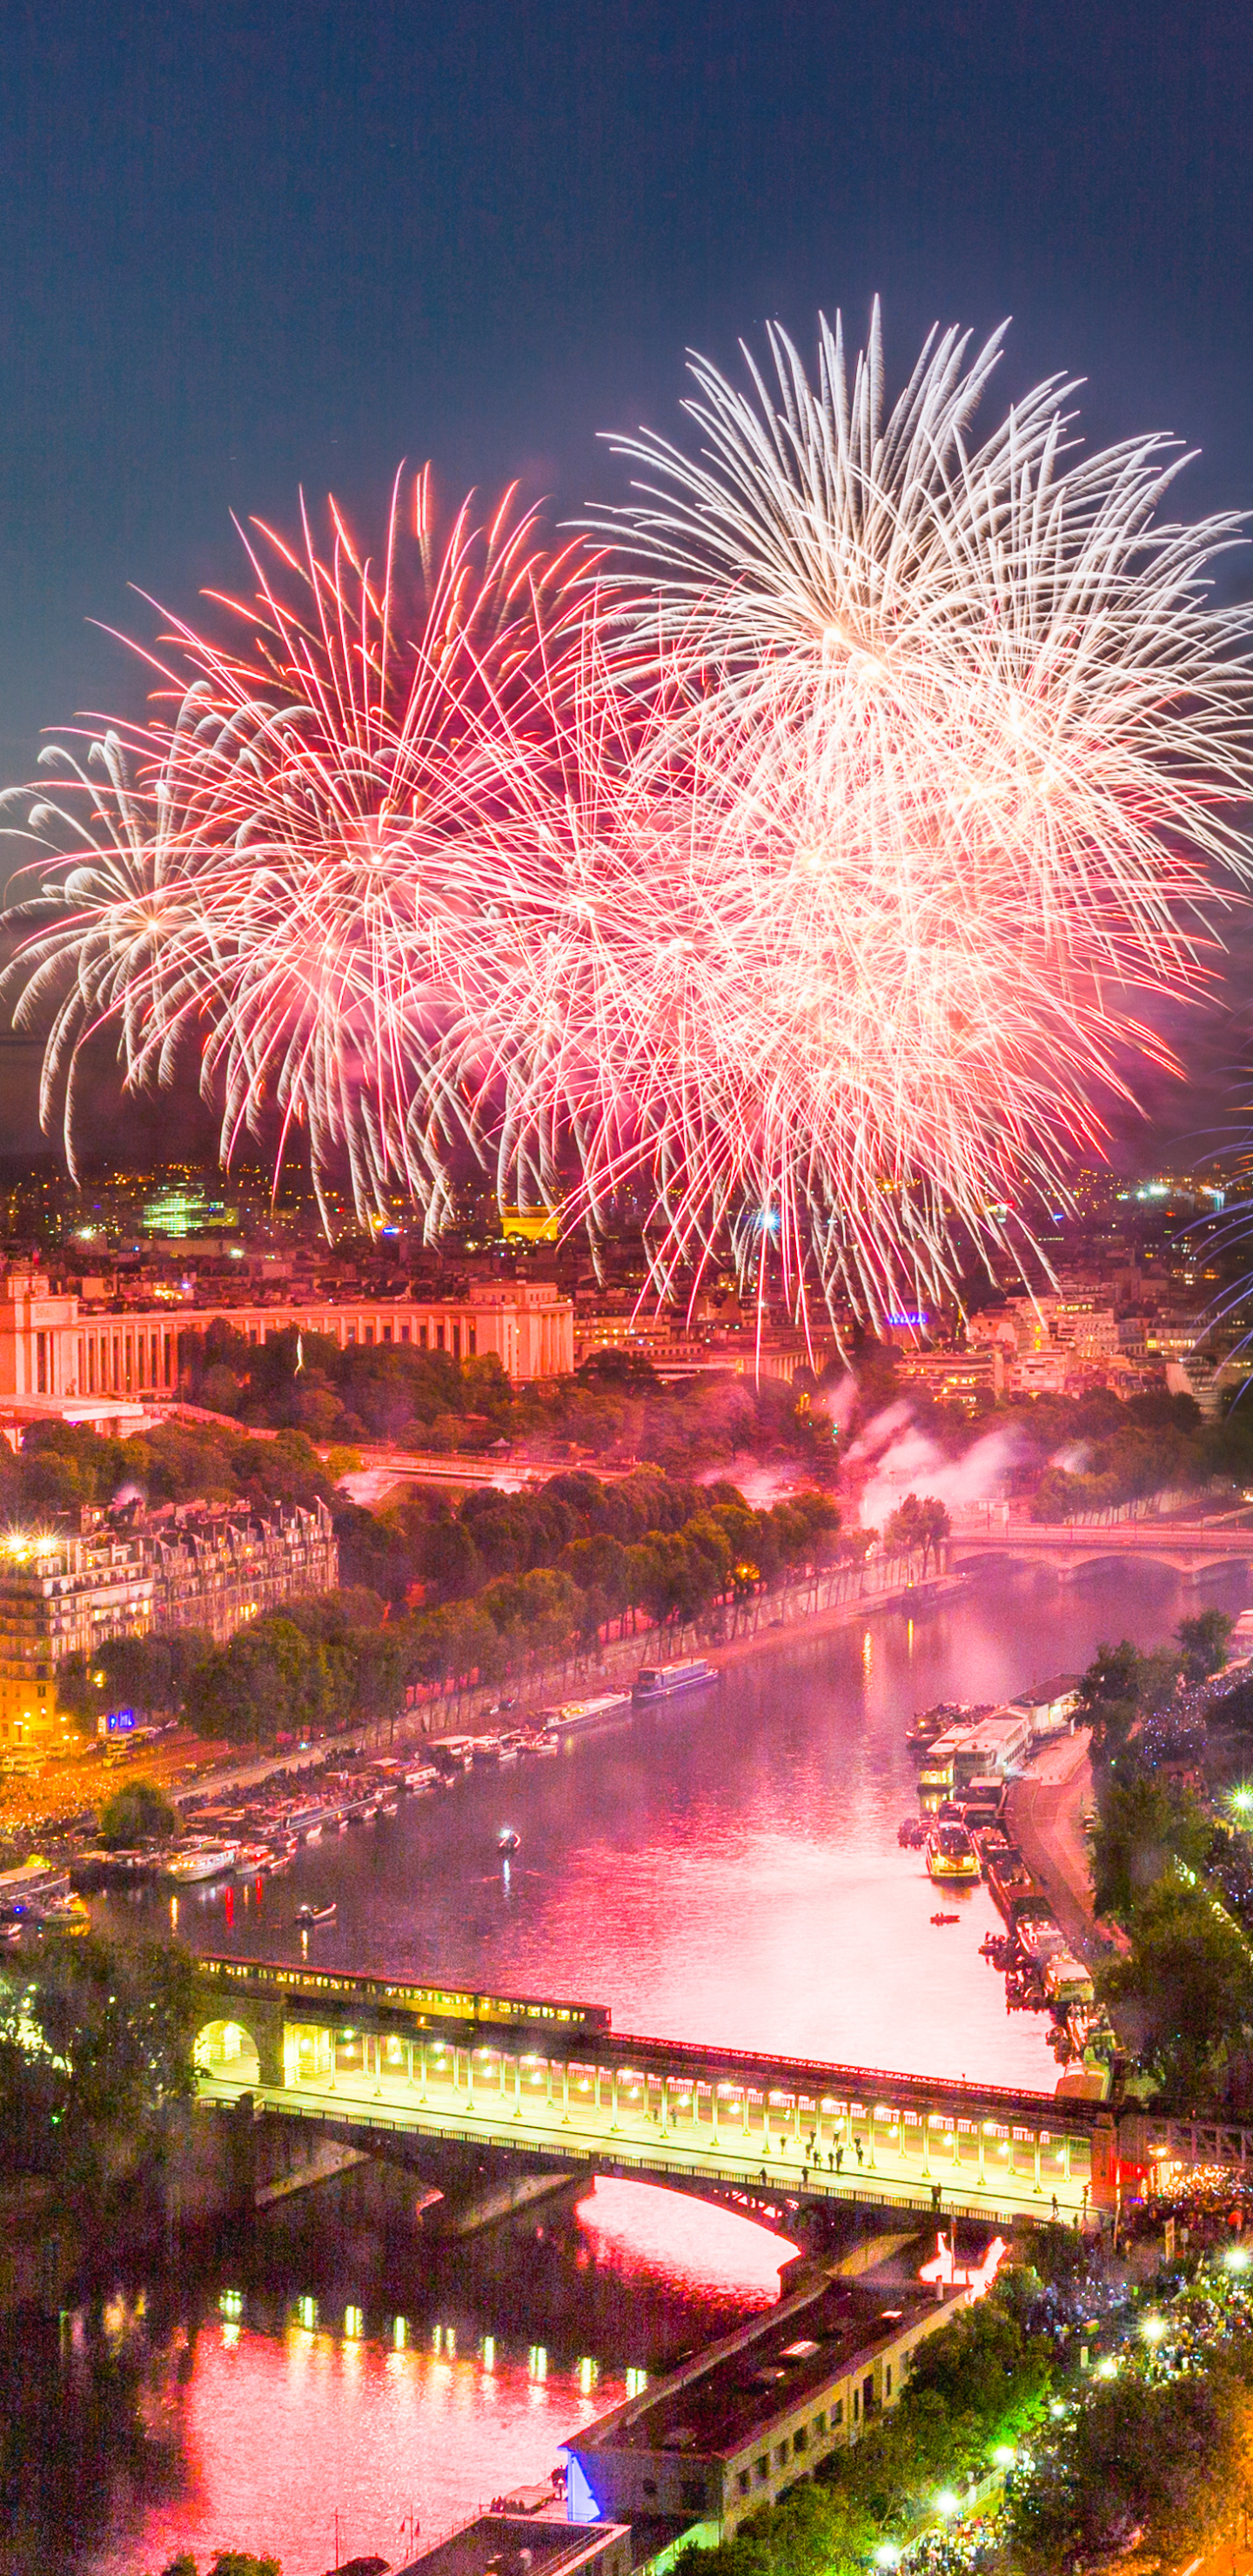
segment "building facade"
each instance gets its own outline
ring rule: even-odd
[[[204,1334],[215,1321],[240,1333],[254,1346],[290,1329],[330,1336],[342,1348],[403,1347],[446,1354],[456,1361],[495,1354],[511,1379],[520,1383],[572,1373],[574,1365],[573,1305],[551,1282],[526,1283],[506,1289],[477,1283],[463,1300],[313,1298],[306,1301],[109,1307],[51,1290],[44,1274],[13,1267],[0,1285],[0,1399],[134,1399],[174,1394],[178,1389],[181,1345],[188,1334]]]
[[[64,1730],[65,1720],[57,1698],[57,1672],[71,1654],[82,1654],[89,1670],[100,1647],[111,1638],[196,1629],[222,1644],[246,1621],[293,1599],[333,1589],[338,1581],[338,1550],[329,1513],[320,1501],[311,1509],[277,1507],[262,1515],[241,1506],[187,1505],[115,1520],[86,1511],[83,1529],[11,1533],[0,1545],[0,1749],[34,1746]]]
[[[886,2290],[831,2279],[818,2288],[795,2295],[649,2386],[646,2391],[568,2437],[568,2509],[573,2520],[634,2522],[643,2517],[677,2517],[697,2527],[688,2535],[708,2547],[733,2537],[742,2520],[814,2470],[826,2455],[857,2438],[899,2400],[917,2344],[950,2321],[970,2295],[965,2286],[928,2297],[916,2286]]]

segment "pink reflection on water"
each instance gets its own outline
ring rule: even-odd
[[[192,2373],[184,2391],[165,2390],[162,2431],[181,2456],[177,2494],[144,2505],[94,2563],[97,2576],[123,2576],[185,2550],[204,2557],[228,2548],[277,2555],[287,2576],[319,2576],[334,2563],[336,2513],[341,2557],[374,2554],[401,2563],[400,2523],[415,2512],[424,2542],[455,2526],[509,2486],[546,2480],[563,2436],[622,2399],[625,2383],[606,2372],[586,2391],[571,2371],[542,2376],[547,2357],[485,2359],[483,2346],[465,2354],[408,2349],[292,2326],[280,2337],[225,2323],[206,2328],[197,2339]]]
[[[197,2334],[186,2376],[186,2335],[181,2329],[151,2362],[143,2406],[156,2492],[119,2500],[112,2541],[91,2562],[92,2576],[127,2576],[188,2551],[203,2561],[228,2548],[274,2554],[288,2576],[321,2576],[334,2562],[337,2513],[340,2557],[372,2554],[402,2562],[401,2521],[417,2515],[423,2544],[467,2519],[501,2491],[546,2480],[565,2438],[627,2393],[620,2370],[589,2357],[562,2365],[534,2346],[529,2353],[430,2324],[364,2336],[355,2313],[322,2311],[316,2324],[267,2333],[228,2318],[207,2322]],[[735,2212],[636,2182],[599,2178],[578,2206],[580,2226],[596,2265],[631,2283],[747,2311],[768,2306],[779,2296],[779,2267],[796,2248]]]
[[[735,2212],[680,2194],[625,2180],[598,2177],[591,2191],[578,2204],[576,2214],[599,2262],[611,2262],[625,2280],[649,2273],[694,2296],[713,2293],[742,2298],[747,2306],[771,2304],[779,2295],[779,2269],[799,2250],[790,2242]]]

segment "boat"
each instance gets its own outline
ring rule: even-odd
[[[668,1664],[643,1666],[639,1669],[631,1696],[636,1707],[664,1700],[691,1689],[712,1683],[717,1677],[716,1669],[705,1658],[692,1658]]]
[[[932,1925],[939,1926],[956,1924],[960,1919],[957,1913],[937,1911],[932,1914],[930,1918]]]
[[[442,1739],[431,1739],[427,1748],[430,1759],[443,1777],[453,1777],[469,1770],[473,1762],[474,1738],[453,1736]]]
[[[1077,2004],[1091,2005],[1095,1999],[1093,1979],[1086,1966],[1065,1949],[1049,1957],[1045,1964],[1043,1979],[1045,1997],[1051,2005],[1069,2008]]]
[[[568,1737],[629,1714],[632,1706],[632,1695],[625,1692],[609,1692],[584,1700],[572,1701],[546,1713],[545,1730],[558,1744]]]
[[[225,1874],[235,1867],[240,1847],[234,1842],[206,1842],[188,1846],[170,1856],[165,1863],[165,1875],[179,1884],[201,1883]]]
[[[41,1857],[33,1856],[25,1861],[0,1873],[0,1904],[7,1910],[12,1907],[23,1907],[32,1903],[46,1903],[69,1893],[71,1883],[69,1870],[56,1868]]]
[[[273,1865],[276,1855],[272,1845],[257,1842],[239,1845],[235,1865],[237,1870],[247,1873],[266,1870]]]
[[[414,1795],[429,1794],[438,1784],[440,1775],[434,1765],[420,1764],[404,1774],[404,1785],[408,1792]]]
[[[497,1852],[502,1859],[509,1859],[520,1849],[520,1836],[517,1831],[511,1828],[502,1828],[497,1837]]]
[[[920,1753],[926,1751],[936,1738],[961,1722],[967,1713],[964,1703],[939,1703],[926,1711],[916,1712],[906,1731],[906,1742],[910,1749]]]
[[[945,1821],[934,1824],[926,1837],[926,1856],[928,1872],[934,1881],[976,1882],[980,1876],[979,1861],[969,1834],[964,1825],[958,1822]]]
[[[501,1747],[499,1738],[492,1736],[485,1736],[473,1740],[472,1763],[475,1767],[495,1766],[499,1763]]]
[[[83,1899],[76,1894],[68,1893],[37,1901],[30,1907],[31,1919],[39,1926],[79,1935],[89,1933],[91,1926],[90,1910]]]
[[[321,1907],[315,1907],[306,1903],[299,1906],[296,1911],[295,1923],[303,1929],[325,1924],[335,1919],[337,1911],[337,1904],[333,1901]]]

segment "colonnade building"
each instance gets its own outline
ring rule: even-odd
[[[109,1307],[52,1288],[39,1271],[14,1267],[0,1284],[0,1401],[57,1399],[138,1401],[177,1393],[181,1345],[189,1334],[204,1334],[214,1322],[229,1326],[255,1346],[288,1329],[327,1336],[342,1348],[400,1347],[444,1353],[456,1361],[495,1354],[511,1381],[524,1382],[570,1374],[574,1366],[573,1304],[550,1283],[474,1284],[463,1300],[433,1301],[398,1298],[311,1298],[305,1301]]]

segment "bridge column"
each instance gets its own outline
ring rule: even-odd
[[[419,2068],[420,2104],[425,2107],[427,2103],[427,2046],[424,2039],[419,2043]]]
[[[617,2134],[619,2126],[618,2071],[616,2064],[611,2070],[610,2076],[611,2090],[611,2134]]]
[[[520,2053],[516,2052],[512,2058],[513,2072],[514,2109],[513,2120],[520,2121],[522,2117],[522,2096],[521,2092],[522,2070]]]
[[[985,2125],[982,2119],[978,2124],[978,2162],[977,2177],[980,2188],[986,2186],[986,2146]]]
[[[563,2060],[561,2066],[561,2125],[570,2126],[569,2109],[569,2070],[568,2061]]]
[[[875,2172],[876,2117],[875,2106],[872,2102],[868,2107],[867,2146],[867,2169],[871,2172]]]
[[[921,2166],[922,2176],[929,2180],[931,2175],[930,2154],[930,2111],[924,2111],[922,2115],[922,2162]]]
[[[1034,2156],[1034,2191],[1037,2196],[1043,2196],[1043,2191],[1041,2167],[1041,2144],[1040,2133],[1037,2129],[1033,2134]]]

